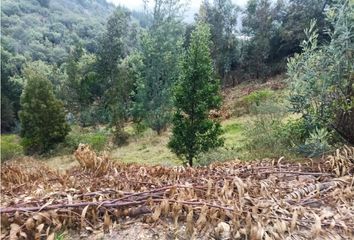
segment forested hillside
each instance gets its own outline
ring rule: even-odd
[[[183,0],[158,0],[142,1],[144,7],[139,11],[109,4],[102,0],[38,0],[14,1],[4,0],[1,9],[1,185],[0,211],[1,219],[1,237],[5,239],[90,239],[97,239],[215,239],[354,239],[353,183],[354,163],[354,3],[350,0],[249,0],[243,8],[231,0],[202,0],[193,22],[186,21]]]
[[[114,9],[113,5],[109,4],[105,1],[77,0],[72,1],[68,0],[60,0],[56,1],[44,0],[13,1],[9,0],[3,0],[1,10],[2,26],[1,33],[2,37],[1,41],[3,50],[8,52],[12,55],[10,61],[13,61],[19,72],[23,63],[27,61],[32,61],[41,60],[53,64],[59,65],[63,63],[68,54],[70,47],[79,41],[87,51],[91,53],[97,52],[97,48],[99,37],[102,33],[108,17]]]
[[[1,53],[2,57],[1,68],[1,74],[2,86],[1,90],[2,108],[2,131],[8,131],[14,127],[19,109],[19,97],[21,93],[22,83],[18,81],[10,81],[11,76],[17,78],[21,76],[22,70],[26,63],[39,60],[43,61],[57,69],[65,62],[72,47],[76,44],[80,44],[88,53],[97,53],[98,43],[108,17],[114,9],[113,5],[109,4],[105,1],[90,1],[82,0],[74,1],[64,0],[54,1],[46,0],[12,1],[4,0],[1,5]]]
[[[346,126],[352,119],[351,107],[352,87],[352,54],[343,54],[351,51],[352,41],[352,4],[344,0],[336,1],[315,0],[307,1],[289,1],[249,0],[245,7],[241,8],[229,0],[202,2],[193,23],[185,23],[182,2],[178,0],[145,2],[144,12],[132,11],[120,6],[116,7],[103,1],[31,1],[4,1],[2,6],[1,119],[1,132],[13,132],[21,135],[21,143],[26,153],[46,153],[56,147],[58,143],[68,141],[69,128],[95,128],[103,125],[109,133],[111,145],[119,146],[126,145],[131,137],[142,133],[149,129],[161,135],[173,127],[174,136],[168,146],[182,159],[189,158],[189,162],[210,148],[221,147],[223,140],[219,122],[222,115],[221,92],[245,82],[260,84],[277,75],[287,75],[288,81],[284,83],[284,77],[278,84],[287,86],[280,101],[269,96],[274,94],[261,90],[236,103],[234,111],[238,116],[237,104],[247,104],[243,108],[249,113],[253,104],[258,108],[278,108],[278,123],[252,121],[273,134],[285,134],[282,138],[283,149],[309,155],[322,152],[342,141],[353,142],[353,128]],[[284,123],[283,119],[300,113],[301,118]],[[42,91],[35,89],[40,78]],[[269,109],[264,112],[269,115],[273,110]],[[256,109],[257,114],[264,110]],[[270,99],[274,102],[266,103]]]

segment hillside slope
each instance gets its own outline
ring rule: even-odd
[[[77,42],[79,42],[85,47],[88,52],[95,52],[97,49],[97,39],[103,30],[107,18],[115,7],[104,0],[57,0],[53,1],[47,0],[29,0],[23,1],[15,0],[2,0],[1,15],[2,22],[1,37],[1,44],[4,50],[5,50],[13,55],[11,61],[15,63],[18,69],[27,60],[42,60],[50,63],[59,64],[63,62],[71,46]]]

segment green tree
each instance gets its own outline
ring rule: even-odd
[[[174,104],[176,111],[173,118],[173,134],[168,145],[173,152],[187,160],[191,167],[193,164],[193,159],[200,153],[216,147],[222,146],[223,140],[220,136],[222,132],[221,126],[219,122],[209,118],[210,110],[219,109],[221,104],[221,98],[219,90],[219,82],[216,80],[212,65],[210,50],[210,30],[208,26],[200,23],[193,32],[191,38],[191,42],[186,56],[182,62],[182,70],[179,81],[174,91]]]
[[[65,114],[63,106],[61,102],[55,98],[51,82],[47,78],[47,74],[43,70],[45,67],[43,62],[38,61],[27,65],[23,71],[23,77],[26,81],[24,90],[21,96],[21,109],[19,113],[21,128],[22,143],[27,153],[32,153],[37,152],[41,153],[47,151],[56,143],[63,141],[65,137],[69,132],[69,128],[65,121]]]
[[[211,39],[213,43],[211,50],[212,57],[214,61],[217,72],[222,80],[222,85],[225,86],[226,85],[225,78],[228,73],[237,65],[238,59],[238,53],[236,33],[237,21],[239,10],[237,6],[233,4],[231,0],[214,0],[211,5],[208,1],[204,1],[201,6],[197,19],[204,22],[209,24],[211,29]]]
[[[251,77],[260,78],[265,78],[269,73],[269,67],[267,63],[270,53],[270,42],[272,37],[273,31],[273,18],[274,13],[269,0],[250,0],[247,5],[245,12],[245,16],[243,19],[243,33],[247,35],[250,39],[246,43],[243,50],[243,65],[247,72]]]
[[[282,23],[279,30],[279,38],[280,40],[277,47],[279,52],[277,53],[280,55],[284,58],[284,57],[291,56],[295,53],[301,52],[300,43],[307,38],[304,31],[310,24],[311,20],[316,19],[318,31],[318,40],[320,45],[328,40],[329,40],[328,35],[325,30],[326,26],[325,13],[325,8],[333,1],[329,0],[294,0],[286,2],[281,10],[282,14],[277,20]]]
[[[123,58],[127,55],[127,42],[125,41],[128,34],[129,28],[129,12],[121,7],[117,7],[113,13],[108,19],[105,32],[100,40],[99,50],[97,56],[97,70],[100,77],[101,82],[99,88],[100,95],[104,96],[106,90],[110,88],[118,76],[118,65]]]
[[[308,38],[302,45],[303,52],[290,59],[288,63],[288,74],[291,86],[291,92],[290,99],[292,106],[292,111],[296,113],[300,113],[306,124],[307,136],[317,136],[319,132],[327,131],[331,133],[336,133],[349,142],[354,143],[354,79],[353,75],[354,63],[353,51],[354,47],[354,34],[353,30],[354,16],[354,5],[352,1],[344,0],[338,0],[326,12],[327,19],[332,25],[332,30],[328,30],[330,41],[327,45],[318,46],[318,36],[314,22],[305,32]],[[322,136],[330,138],[331,134],[324,134],[323,132]],[[313,143],[311,139],[307,142]]]
[[[13,128],[17,120],[17,111],[19,110],[20,94],[21,96],[22,87],[20,84],[12,79],[11,76],[17,73],[18,70],[16,64],[17,61],[13,61],[14,59],[12,55],[1,47],[1,132],[10,132]]]
[[[133,109],[135,122],[143,122],[159,134],[165,130],[171,119],[171,109],[172,103],[171,92],[171,88],[178,78],[178,65],[176,64],[179,60],[182,51],[183,35],[183,30],[181,20],[178,15],[179,11],[179,1],[160,1],[156,0],[154,6],[152,26],[143,34],[141,42],[141,48],[142,64],[140,78],[137,83],[134,107]]]
[[[69,110],[75,113],[79,113],[89,106],[94,100],[98,93],[96,89],[98,88],[97,74],[94,70],[94,65],[96,61],[95,55],[91,54],[87,54],[81,46],[77,46],[72,49],[66,62],[65,66],[66,80],[65,78],[63,93],[65,105]]]
[[[124,132],[124,128],[125,124],[128,120],[131,115],[131,110],[133,102],[133,94],[136,82],[139,78],[139,68],[142,64],[141,60],[141,56],[137,53],[133,53],[126,57],[118,66],[119,75],[117,79],[113,83],[111,89],[108,90],[108,94],[110,97],[107,104],[111,113],[111,125],[114,129],[115,143],[119,145],[123,144],[126,142],[128,134]]]

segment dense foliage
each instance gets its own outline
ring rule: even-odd
[[[176,109],[173,119],[173,134],[169,143],[169,147],[179,156],[184,157],[192,167],[194,158],[200,153],[208,151],[209,149],[221,146],[223,142],[220,136],[222,132],[220,123],[216,120],[211,120],[209,114],[211,110],[219,110],[221,103],[221,97],[219,91],[219,83],[215,78],[210,53],[210,30],[206,24],[197,25],[191,36],[191,42],[186,55],[182,63],[182,68],[179,81],[174,91],[174,105]]]
[[[237,6],[233,4],[231,0],[214,0],[212,4],[207,1],[203,2],[196,20],[205,22],[209,24],[211,29],[211,38],[213,45],[211,49],[212,51],[212,56],[214,60],[216,69],[221,79],[225,79],[230,72],[238,63],[238,57],[239,55],[237,45],[237,39],[235,38],[235,34],[237,27],[237,18],[240,10]]]
[[[23,66],[27,62],[41,60],[52,65],[58,67],[66,61],[71,48],[76,44],[80,43],[88,53],[93,53],[97,52],[98,46],[98,40],[103,30],[107,18],[114,8],[112,5],[103,0],[92,1],[80,0],[60,0],[56,1],[42,0],[14,1],[6,0],[1,2],[1,78],[2,86],[1,90],[2,108],[2,117],[1,132],[7,132],[12,131],[16,126],[18,116],[20,96],[22,88],[16,81],[12,81],[11,77],[21,75]],[[62,82],[53,82],[55,90],[61,87]],[[62,71],[57,73],[63,75]]]
[[[151,26],[147,30],[143,32],[141,39],[141,45],[139,49],[141,53],[142,65],[140,69],[141,73],[137,83],[136,95],[134,107],[134,117],[136,122],[143,123],[154,130],[159,134],[166,129],[171,119],[172,108],[171,88],[178,78],[179,71],[177,62],[178,62],[181,54],[182,48],[183,25],[181,24],[180,9],[177,1],[155,1],[155,5],[152,14],[153,18]]]
[[[70,0],[40,1],[36,0],[18,1],[6,0],[2,1],[1,14],[1,36],[1,45],[8,51],[14,54],[12,60],[20,67],[25,61],[32,60],[40,60],[55,64],[59,64],[64,62],[68,52],[68,48],[76,42],[81,42],[86,50],[92,53],[97,51],[98,39],[102,31],[108,15],[113,10],[113,6],[102,0],[95,1],[79,0],[74,1]]]
[[[354,80],[353,75],[354,59],[353,55],[354,43],[354,31],[353,27],[354,19],[354,8],[353,4],[346,0],[342,0],[334,4],[327,11],[327,18],[332,27],[327,31],[331,42],[322,46],[318,46],[318,36],[314,21],[311,26],[306,32],[308,36],[308,40],[304,41],[302,45],[303,52],[290,59],[288,65],[288,74],[291,81],[291,93],[290,98],[292,105],[292,111],[296,113],[300,113],[306,124],[306,129],[308,133],[308,138],[304,145],[310,145],[312,149],[315,144],[323,146],[328,145],[327,141],[335,141],[334,136],[338,135],[345,140],[354,144],[354,130],[353,126],[354,116],[353,112],[354,108]],[[324,147],[320,147],[321,152]]]
[[[230,0],[203,1],[193,22],[185,23],[183,16],[183,3],[179,0],[145,2],[144,11],[129,10],[120,6],[115,8],[104,0],[62,0],[54,1],[44,0],[12,1],[6,0],[2,2],[1,55],[1,133],[23,131],[24,126],[19,125],[20,97],[27,80],[24,66],[32,66],[32,62],[39,60],[37,78],[49,81],[52,86],[53,97],[61,100],[65,106],[61,110],[68,124],[94,128],[104,123],[113,133],[113,142],[119,145],[126,143],[130,134],[126,130],[128,123],[133,121],[136,133],[149,128],[161,135],[173,122],[173,116],[180,106],[173,105],[173,89],[177,82],[184,79],[186,91],[191,84],[186,79],[194,79],[188,69],[178,63],[190,54],[193,38],[197,40],[198,23],[206,24],[210,29],[210,63],[202,63],[216,70],[210,77],[220,80],[218,88],[226,88],[247,80],[263,80],[286,71],[286,59],[303,50],[302,55],[297,55],[288,63],[289,75],[294,81],[292,100],[294,111],[302,114],[305,119],[302,123],[307,126],[306,136],[316,139],[324,136],[334,142],[341,138],[351,142],[353,138],[351,126],[352,116],[352,64],[352,22],[352,6],[340,11],[340,6],[346,6],[343,2],[320,0],[305,1],[301,0],[287,1],[249,0],[243,9],[236,5]],[[266,92],[257,92],[243,99],[242,103],[248,106],[245,112],[250,113],[255,101],[258,108],[263,101],[270,98]],[[303,30],[309,26],[312,19],[316,20],[317,33],[300,47],[300,43],[308,37]],[[192,96],[188,96],[192,102],[206,111],[212,109]],[[332,143],[322,141],[321,150]],[[49,146],[42,146],[40,151],[46,150]],[[195,64],[190,62],[190,66],[199,69]],[[200,151],[193,151],[192,158]],[[310,145],[315,141],[309,140]]]
[[[48,150],[50,148],[56,143],[63,141],[69,131],[69,127],[65,121],[65,114],[63,106],[61,102],[55,98],[53,91],[51,82],[47,79],[47,72],[48,68],[41,60],[30,64],[25,67],[24,72],[25,87],[21,97],[21,110],[19,114],[21,125],[21,130],[22,144],[26,152],[32,153],[37,152],[41,153]]]

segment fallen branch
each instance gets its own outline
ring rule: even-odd
[[[299,175],[303,175],[320,176],[324,176],[333,177],[336,175],[328,173],[314,172],[300,172],[284,171],[268,171],[266,172],[261,172],[261,174],[284,174]]]

